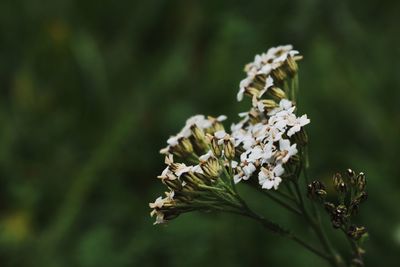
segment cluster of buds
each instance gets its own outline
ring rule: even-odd
[[[217,118],[197,115],[188,119],[183,129],[175,136],[168,139],[168,146],[159,152],[166,155],[165,160],[166,167],[158,177],[169,190],[165,193],[165,197],[158,197],[154,202],[149,204],[151,210],[151,215],[156,217],[156,224],[164,223],[174,218],[183,213],[196,210],[225,210],[240,209],[242,205],[230,182],[231,176],[232,160],[235,155],[235,149],[234,140],[230,135],[226,133],[221,122],[225,119],[225,115]],[[174,161],[176,157],[179,161]]]
[[[319,181],[314,181],[308,185],[308,195],[312,200],[317,200],[324,205],[325,209],[330,216],[333,227],[342,229],[346,232],[348,236],[354,240],[360,239],[366,232],[365,227],[359,227],[354,225],[351,221],[352,217],[358,213],[360,205],[363,202],[367,199],[365,174],[361,172],[357,174],[352,170],[348,168],[346,175],[342,176],[339,172],[333,176],[333,186],[336,192],[337,200],[335,201],[327,200],[329,196],[328,195],[324,185]]]

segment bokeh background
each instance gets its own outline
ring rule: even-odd
[[[163,187],[155,178],[163,168],[163,157],[157,153],[168,137],[180,129],[187,117],[198,113],[229,116],[227,126],[238,119],[237,113],[246,110],[248,103],[236,103],[238,82],[244,77],[243,65],[271,46],[291,43],[305,56],[300,66],[300,109],[312,119],[309,127],[312,177],[327,179],[335,172],[350,167],[367,174],[370,198],[358,218],[370,231],[366,260],[368,266],[398,266],[400,251],[400,72],[400,1],[346,1],[290,0],[268,1],[162,0],[128,1],[15,0],[0,3],[0,266],[76,266],[80,267],[127,266],[327,266],[322,261],[291,242],[269,234],[254,222],[230,215],[193,213],[181,216],[166,227],[153,226],[147,204],[162,193]],[[254,208],[310,239],[310,234],[294,217],[242,185],[242,193]],[[335,239],[340,250],[347,251],[346,243]]]

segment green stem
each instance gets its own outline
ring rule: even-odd
[[[291,206],[275,196],[269,192],[261,188],[257,188],[258,190],[259,191],[268,197],[272,200],[274,201],[278,204],[282,206],[295,214],[301,216],[302,214],[299,210]]]
[[[311,252],[324,259],[331,262],[331,258],[317,249],[312,246],[305,241],[295,235],[289,231],[276,224],[275,224],[255,213],[249,209],[246,214],[242,214],[259,222],[265,227],[275,233],[277,233],[284,237],[288,238],[302,246]]]
[[[295,187],[295,190],[297,194],[299,201],[299,207],[301,210],[305,218],[308,222],[316,234],[320,241],[325,251],[331,255],[331,259],[330,262],[332,266],[337,267],[343,266],[343,262],[339,254],[334,250],[329,241],[324,231],[320,222],[320,221],[316,222],[313,218],[311,218],[306,209],[301,192],[299,187],[298,182],[293,182]]]
[[[360,248],[358,244],[352,239],[348,236],[344,228],[342,227],[340,228],[346,237],[352,250],[354,255],[354,259],[355,259],[362,265],[360,266],[364,266],[364,264],[361,252],[360,253]]]
[[[275,190],[275,193],[285,198],[290,201],[294,204],[296,204],[296,200],[292,197],[283,192],[277,190],[276,192]]]

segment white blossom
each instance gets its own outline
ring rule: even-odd
[[[211,150],[210,150],[205,154],[200,156],[199,158],[200,162],[206,162],[209,158],[213,156],[213,154]]]
[[[164,218],[164,213],[158,210],[155,210],[154,208],[150,214],[152,218],[155,214],[156,216],[156,222],[155,220],[154,225],[161,224],[163,224],[167,222]]]
[[[165,199],[160,196],[161,197],[159,197],[154,201],[156,202],[150,203],[149,202],[149,207],[153,209],[158,208],[162,208],[164,206],[165,200]]]
[[[273,167],[272,165],[271,165],[266,168],[262,167],[260,173],[259,171],[258,179],[259,177],[259,182],[263,189],[270,189],[274,188],[275,190],[278,189],[279,184],[281,183],[282,179],[280,176],[284,173],[284,170],[281,164],[279,164]]]
[[[304,115],[296,119],[292,127],[288,130],[287,135],[290,137],[297,132],[299,132],[303,126],[304,126],[310,123],[310,121],[307,117],[307,115]]]
[[[289,159],[291,157],[297,154],[298,150],[297,149],[297,144],[295,144],[291,145],[289,140],[285,139],[280,139],[279,142],[279,149],[280,151],[278,152],[277,161],[284,163],[286,163]]]
[[[173,172],[179,177],[183,174],[191,171],[192,170],[192,166],[187,166],[183,163],[177,163],[177,167],[175,171]]]

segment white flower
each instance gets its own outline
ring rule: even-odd
[[[200,165],[194,165],[196,166],[191,166],[191,167],[190,171],[194,173],[197,173],[204,174],[203,170],[201,169]]]
[[[162,154],[168,154],[169,152],[169,146],[166,147],[161,149],[160,149],[159,153]]]
[[[167,141],[168,145],[173,146],[179,145],[178,144],[179,139],[183,137],[181,134],[179,134],[175,136],[171,136]]]
[[[282,165],[279,164],[274,167],[271,165],[266,168],[262,167],[260,173],[259,171],[258,179],[259,177],[259,182],[263,189],[268,189],[268,190],[272,188],[277,189],[282,180],[280,176],[284,173],[284,169],[283,169]]]
[[[300,128],[310,123],[310,121],[307,117],[307,115],[304,115],[296,119],[292,127],[288,130],[287,134],[289,137],[298,132],[302,129]]]
[[[227,134],[224,130],[220,130],[216,132],[215,131],[214,136],[218,139],[223,139]]]
[[[273,65],[269,64],[264,64],[266,65],[263,65],[257,73],[258,74],[263,74],[267,75],[270,74],[270,73],[273,69]]]
[[[227,116],[225,115],[221,115],[219,116],[215,119],[219,122],[221,122],[227,119]]]
[[[234,175],[233,180],[234,178],[234,183],[236,184],[240,182],[243,178],[244,177],[244,173],[243,172],[239,172],[239,173]]]
[[[177,163],[177,168],[174,172],[176,176],[177,175],[179,177],[183,174],[191,171],[192,170],[192,166],[187,166],[183,163]]]
[[[294,113],[293,112],[295,108],[290,100],[284,99],[282,99],[279,104],[279,107],[278,107],[274,109],[269,112],[268,113],[269,116],[272,116],[277,114],[282,111],[285,111],[286,113],[282,113],[281,116],[287,113],[292,113]]]
[[[192,135],[191,126],[195,125],[202,130],[212,127],[215,122],[220,122],[225,121],[227,117],[225,115],[221,115],[216,118],[210,117],[207,118],[203,115],[196,115],[191,117],[186,121],[186,122],[184,127],[183,127],[179,133],[174,136],[170,136],[170,137],[167,141],[168,146],[160,150],[161,155],[162,154],[168,154],[170,150],[170,148],[178,145],[181,138],[188,138]]]
[[[243,96],[245,91],[245,88],[241,83],[239,91],[237,95],[237,101],[239,102],[243,100]]]
[[[169,192],[165,192],[166,198],[168,201],[172,201],[175,195],[175,193],[173,190]]]
[[[272,87],[274,83],[273,84],[273,80],[271,76],[268,76],[266,80],[266,83],[263,89],[263,90],[260,91],[258,97],[261,98],[264,93],[271,87]]]
[[[153,209],[158,208],[162,208],[165,202],[165,198],[164,200],[161,196],[159,197],[154,201],[156,202],[150,203],[149,202],[149,207]]]
[[[246,180],[255,172],[256,168],[253,163],[249,163],[242,168],[242,169],[244,173],[246,178],[242,178]]]
[[[162,224],[167,222],[168,221],[164,220],[164,213],[160,211],[156,210],[153,210],[150,214],[152,218],[155,214],[156,216],[156,222],[155,220],[154,225],[158,224]]]
[[[260,145],[256,146],[250,150],[250,153],[248,157],[248,161],[253,163],[262,158],[264,153],[264,152]]]
[[[207,153],[199,157],[199,161],[201,162],[205,162],[206,161],[212,156],[213,156],[212,152],[210,149]]]
[[[279,142],[279,147],[280,151],[277,154],[277,161],[281,162],[282,163],[286,163],[289,159],[291,157],[294,155],[296,155],[298,151],[296,147],[297,147],[297,144],[295,144],[291,145],[289,140],[285,139],[280,139]]]
[[[268,140],[274,142],[279,141],[281,139],[284,132],[284,130],[283,130],[278,127],[274,126],[269,129],[269,133]]]
[[[231,166],[232,168],[236,168],[238,166],[238,162],[234,160],[231,161]]]
[[[242,180],[248,180],[252,174],[253,174],[256,169],[256,167],[251,163],[245,163],[243,167],[237,166],[236,168],[237,174],[235,174],[233,178],[235,184],[239,183]]]
[[[177,178],[170,169],[168,165],[163,171],[164,172],[160,173],[162,174],[156,177],[162,180],[173,180],[177,179]]]
[[[174,163],[173,156],[172,154],[169,154],[165,156],[165,160],[164,161],[166,165],[172,165],[170,164]]]

